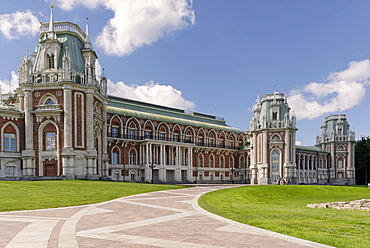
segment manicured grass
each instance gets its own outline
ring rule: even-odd
[[[363,187],[337,186],[281,185],[270,185],[266,186],[248,186],[217,191],[205,194],[199,200],[200,206],[207,210],[216,214],[242,223],[285,234],[337,247],[359,248],[366,247],[370,247],[370,211],[363,211],[324,209],[315,209],[307,208],[306,205],[310,203],[322,203],[336,201],[347,201],[370,198],[370,189]]]
[[[184,188],[183,186],[156,184],[128,183],[118,182],[89,181],[70,180],[64,181],[0,181],[0,212],[5,211],[27,210],[36,209],[53,208],[79,205],[96,203],[131,195],[148,192],[173,189]]]

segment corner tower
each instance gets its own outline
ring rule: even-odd
[[[107,81],[104,77],[97,79],[95,65],[97,56],[90,42],[87,19],[86,23],[86,33],[82,31],[78,25],[68,22],[54,22],[53,15],[53,8],[51,5],[50,23],[41,23],[39,39],[39,43],[32,55],[33,60],[26,54],[19,69],[19,88],[15,91],[19,97],[19,110],[24,112],[25,122],[25,148],[22,152],[23,168],[23,177],[48,177],[82,178],[97,179],[101,176],[106,176],[107,170],[106,129]]]
[[[355,153],[354,149],[355,139],[355,132],[350,130],[350,126],[348,122],[345,114],[340,114],[330,115],[324,118],[324,122],[321,128],[321,136],[318,136],[316,140],[316,145],[321,147],[324,150],[330,153],[330,159],[328,162],[329,179],[330,183],[342,185],[348,184],[349,185],[355,185]]]
[[[254,111],[254,116],[250,123],[250,131],[252,138],[252,154],[251,167],[252,173],[251,184],[269,184],[286,180],[288,181],[293,180],[295,163],[295,137],[297,129],[295,116],[291,117],[290,110],[287,100],[284,94],[275,92],[272,94],[267,94],[262,96],[258,101]]]

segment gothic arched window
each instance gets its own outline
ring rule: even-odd
[[[45,105],[54,105],[55,104],[53,100],[49,98],[50,99],[46,100]]]
[[[54,54],[50,54],[52,55],[47,55],[48,64],[48,68],[50,69],[54,69],[55,67],[55,60],[54,56],[55,58]]]

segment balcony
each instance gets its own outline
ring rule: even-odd
[[[203,147],[213,148],[226,149],[238,150],[242,150],[243,146],[233,146],[221,144],[208,143],[200,142],[193,142],[192,140],[188,139],[171,138],[167,137],[152,137],[131,135],[123,134],[109,133],[108,132],[107,137],[113,139],[122,139],[136,141],[140,141],[151,140],[163,142],[175,143],[192,144],[196,146]]]

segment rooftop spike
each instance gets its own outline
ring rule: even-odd
[[[103,67],[102,72],[101,78],[105,78],[106,77],[105,74],[105,67],[104,69]]]
[[[86,19],[86,42],[89,43],[90,43],[89,31],[88,18],[87,16]]]
[[[50,8],[51,12],[50,10],[50,17],[49,28],[49,32],[54,32],[54,27],[53,12],[53,7],[55,6],[51,5]]]

